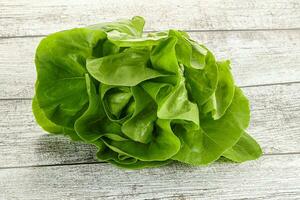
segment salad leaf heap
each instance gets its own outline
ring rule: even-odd
[[[204,46],[191,39],[186,32],[175,30],[143,34],[144,19],[140,17],[135,17],[130,20],[99,24],[82,28],[77,28],[52,34],[41,41],[37,49],[35,60],[37,76],[33,101],[33,110],[37,123],[45,130],[51,133],[67,135],[72,139],[95,145],[98,149],[97,159],[109,162],[117,166],[134,169],[164,165],[174,161],[178,161],[193,165],[205,165],[213,162],[222,157],[238,162],[255,159],[261,155],[261,149],[254,139],[246,133],[250,117],[249,102],[241,90],[234,83],[229,61],[217,61],[212,53]]]

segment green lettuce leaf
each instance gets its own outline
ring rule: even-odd
[[[212,95],[209,100],[203,107],[203,111],[204,113],[211,112],[213,118],[216,120],[222,117],[225,113],[227,109],[230,105],[234,96],[234,89],[235,91],[234,81],[230,71],[229,61],[224,61],[226,62],[219,62],[217,63],[218,69],[218,82],[217,87],[215,91]]]
[[[151,52],[147,49],[139,49],[129,48],[123,52],[116,54],[95,59],[87,59],[87,67],[88,71],[94,78],[100,82],[108,85],[129,86],[134,86],[146,80],[155,78],[161,76],[165,76],[160,72],[148,67],[147,64]]]
[[[43,39],[40,43],[36,51],[35,61],[37,74],[35,89],[35,95],[32,102],[32,108],[36,121],[45,131],[55,134],[60,134],[97,147],[96,158],[122,168],[137,169],[162,166],[177,161],[193,165],[207,165],[223,157],[236,162],[240,162],[256,159],[262,154],[262,150],[256,141],[246,132],[250,119],[250,113],[249,102],[239,87],[235,86],[229,61],[217,61],[213,53],[204,46],[191,38],[185,31],[171,30],[146,34],[142,31],[145,23],[144,18],[136,16],[129,20],[102,23],[82,28],[77,28],[52,34]]]
[[[253,160],[258,158],[262,155],[262,151],[259,145],[248,133],[244,132],[243,133],[240,139],[239,140],[235,145],[228,149],[223,153],[223,156],[233,161],[238,162],[243,162],[249,160]]]
[[[240,89],[236,88],[235,94],[231,104],[226,113],[221,119],[215,120],[209,117],[206,118],[201,121],[201,128],[195,130],[195,129],[188,124],[180,124],[175,126],[175,131],[176,135],[180,138],[182,144],[181,148],[179,152],[173,159],[195,165],[208,164],[218,159],[223,153],[225,151],[234,145],[238,141],[242,134],[244,129],[246,129],[249,123],[250,115],[249,105],[248,101],[241,91]]]
[[[80,29],[74,29],[53,34],[42,40],[37,49],[35,61],[37,72],[37,78],[39,82],[36,88],[36,97],[39,103],[40,108],[44,111],[45,115],[52,121],[59,125],[74,129],[74,124],[77,118],[80,117],[86,108],[88,103],[88,96],[86,91],[85,74],[87,71],[85,67],[86,59],[93,54],[93,49],[97,44],[100,41],[106,37],[104,32],[100,31],[93,31],[84,28]]]

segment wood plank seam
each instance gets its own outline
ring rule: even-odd
[[[0,125],[0,131],[1,135],[0,144],[0,149],[3,154],[2,160],[0,160],[0,166],[6,167],[22,165],[27,165],[84,162],[93,162],[96,149],[91,146],[79,144],[72,142],[66,138],[46,134],[36,124],[31,111],[31,98],[24,101],[20,100],[4,101],[0,101],[1,118]],[[297,141],[300,137],[299,127],[300,117],[300,105],[299,92],[300,84],[296,84],[284,85],[280,84],[275,86],[253,87],[243,89],[245,93],[249,98],[252,109],[252,114],[251,123],[248,130],[253,137],[256,138],[263,148],[265,153],[271,154],[292,153],[296,153],[300,151]],[[34,155],[33,159],[28,161],[26,160]],[[15,159],[16,155],[21,158]],[[13,149],[10,145],[14,145]]]
[[[281,85],[287,85],[296,84],[300,84],[300,81],[294,81],[290,82],[283,82],[277,83],[263,84],[259,84],[255,85],[255,84],[248,85],[238,86],[239,88],[243,88],[258,87],[272,86]],[[7,101],[22,100],[31,100],[33,99],[29,97],[27,98],[1,98],[0,96],[0,101]]]
[[[299,165],[300,156],[278,156],[274,158],[268,157],[264,157],[258,160],[241,164],[216,163],[208,167],[192,167],[180,164],[174,164],[159,168],[139,170],[140,171],[122,170],[105,163],[87,165],[59,166],[40,167],[19,169],[6,169],[0,170],[0,199],[37,199],[80,199],[123,199],[121,200],[143,199],[222,199],[299,199],[300,195],[300,180],[297,175],[300,171]]]
[[[233,30],[222,29],[208,30],[210,29],[205,30],[197,29],[191,30],[177,29],[183,31],[184,31],[188,33],[199,33],[204,32],[202,33],[211,32],[251,32],[270,31],[299,31],[300,29],[300,27],[295,27],[297,28],[283,28],[265,29],[231,29]],[[1,36],[0,34],[0,39],[4,39],[23,38],[32,38],[41,37],[45,37],[50,34],[40,34],[36,35],[25,35],[7,36]],[[150,33],[162,31],[164,30],[145,30],[144,33]],[[83,27],[73,27],[76,28],[85,28]]]
[[[104,164],[108,164],[108,165],[110,164],[104,161],[96,161],[94,162],[78,162],[68,163],[52,164],[48,164],[42,165],[44,164],[38,165],[34,165],[16,166],[4,167],[0,167],[0,170],[11,169],[24,169],[29,168],[48,167],[70,166],[79,165],[85,165]],[[292,152],[288,153],[280,153],[268,154],[264,154],[259,158],[257,160],[264,158],[262,157],[271,156],[289,156],[293,155],[297,156],[300,155],[300,152]],[[219,164],[224,162],[221,161],[217,161],[214,163],[212,163],[208,165],[196,166],[195,167],[210,167],[210,166],[215,164],[215,163]],[[173,162],[180,165],[185,165],[190,167],[194,167],[193,166],[186,165],[186,164],[175,161]],[[242,164],[229,161],[228,162],[228,163],[235,164]],[[251,160],[249,161],[245,161],[248,162],[253,162],[256,160]]]
[[[232,69],[237,85],[242,86],[250,86],[254,84],[266,84],[290,82],[300,82],[300,71],[298,70],[300,61],[300,31],[287,31],[257,32],[250,31],[248,32],[228,32],[190,33],[192,38],[206,45],[215,55],[218,60],[223,59],[230,59],[232,62]],[[0,98],[31,98],[34,94],[34,84],[36,73],[34,63],[34,58],[35,50],[42,38],[15,38],[13,39],[4,39],[0,40],[0,68],[2,72],[0,75]]]
[[[102,0],[96,2],[91,0],[79,1],[57,1],[42,2],[34,0],[28,1],[19,0],[11,2],[6,0],[2,0],[1,5],[2,11],[0,15],[1,36],[44,34],[78,26],[83,26],[100,22],[114,21],[118,19],[127,19],[135,15],[140,15],[144,16],[147,22],[146,29],[159,30],[179,27],[183,30],[199,29],[210,30],[258,29],[299,28],[299,1],[295,0],[268,0],[264,1],[254,0],[239,3],[235,0],[230,0],[225,2],[221,0],[212,1],[202,0],[172,0],[162,1],[158,4],[154,4],[150,1],[142,1],[136,0],[121,2],[114,0],[107,4]]]

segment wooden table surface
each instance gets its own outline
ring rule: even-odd
[[[300,0],[168,0],[164,1],[146,0],[97,0],[0,0],[0,200],[21,199],[129,199],[281,199],[300,199]],[[177,164],[159,168],[134,171],[117,169],[109,164],[96,161],[94,157],[95,149],[88,145],[72,142],[65,138],[46,134],[36,124],[31,112],[31,99],[33,95],[35,78],[34,54],[36,46],[44,36],[55,31],[123,18],[130,18],[135,15],[144,16],[147,22],[145,30],[152,31],[174,28],[188,31],[193,38],[209,47],[216,55],[218,59],[227,58],[232,59],[232,66],[237,85],[241,86],[251,101],[252,119],[248,130],[262,146],[264,154],[259,160],[239,164],[227,163],[216,163],[206,167],[189,167]]]

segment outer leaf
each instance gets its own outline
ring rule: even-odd
[[[37,123],[46,131],[50,133],[57,134],[63,134],[68,137],[75,141],[80,141],[81,139],[73,129],[60,126],[54,123],[47,118],[44,112],[40,107],[38,103],[37,98],[34,96],[32,103],[32,107],[33,113]]]
[[[231,147],[238,141],[242,134],[244,129],[246,129],[249,123],[250,114],[249,105],[248,101],[239,88],[236,88],[234,98],[232,103],[223,117],[218,120],[214,120],[210,118],[207,118],[201,121],[201,129],[196,130],[190,127],[189,125],[177,126],[175,130],[176,135],[180,138],[182,145],[179,153],[174,156],[173,159],[177,160],[191,164],[197,165],[204,164],[208,164],[218,159],[222,155],[224,151]]]
[[[250,135],[245,132],[244,132],[238,142],[231,148],[227,150],[223,153],[223,156],[233,161],[238,162],[242,162],[256,159],[262,155],[262,151],[259,145]]]
[[[125,156],[127,155],[118,154],[117,152],[113,151],[110,149],[106,147],[105,149],[98,151],[96,155],[97,159],[104,161],[108,161],[120,164],[125,165],[133,164],[137,162],[137,159],[133,157]]]
[[[170,164],[172,162],[171,160],[159,161],[137,161],[136,163],[128,164],[121,164],[116,162],[112,160],[108,160],[108,162],[117,166],[117,167],[130,169],[134,170],[146,168],[160,167],[166,165]]]
[[[35,119],[40,126],[46,131],[50,133],[58,134],[62,134],[63,132],[63,127],[60,126],[52,122],[47,118],[45,114],[41,109],[38,104],[37,97],[36,99],[35,95],[32,101],[32,108]]]
[[[172,160],[160,161],[142,161],[135,159],[137,158],[130,157],[123,155],[117,153],[107,148],[107,149],[100,151],[98,151],[96,155],[98,160],[106,161],[117,166],[122,168],[133,169],[138,169],[156,167],[162,166],[168,164],[169,164],[173,161]]]
[[[65,127],[72,128],[76,119],[81,115],[86,108],[88,101],[86,90],[84,74],[86,73],[85,64],[85,59],[93,54],[93,48],[97,45],[98,41],[103,39],[106,37],[104,32],[98,31],[93,31],[86,29],[74,29],[53,34],[42,40],[37,50],[35,62],[36,63],[38,79],[39,83],[36,88],[36,95],[39,105],[44,112],[48,119],[57,124]]]

